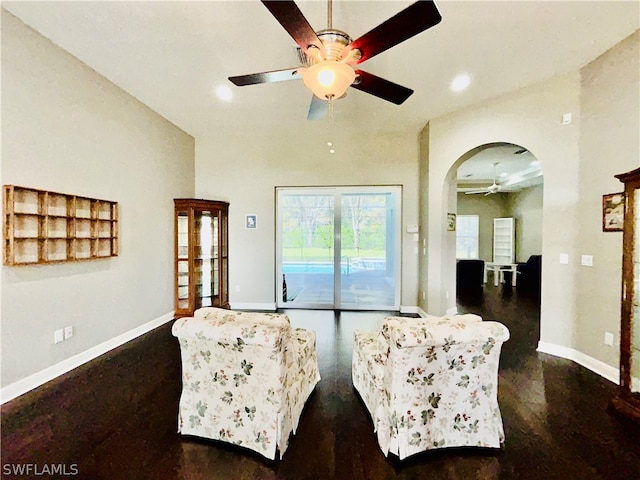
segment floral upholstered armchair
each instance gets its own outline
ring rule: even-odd
[[[500,448],[504,442],[504,431],[497,399],[499,357],[502,343],[510,338],[508,329],[498,322],[484,321],[474,314],[437,318],[413,318],[387,317],[379,332],[355,331],[352,365],[353,382],[372,418],[379,445],[385,455],[390,452],[402,459],[419,452],[437,448],[468,446]]]
[[[178,431],[185,435],[193,435],[228,442],[254,450],[268,458],[275,459],[277,449],[281,457],[286,450],[291,432],[295,433],[305,403],[320,378],[317,361],[314,332],[291,327],[287,315],[278,314],[238,312],[208,307],[197,310],[192,317],[179,318],[173,325],[172,332],[179,339],[182,359],[182,392],[179,405]]]

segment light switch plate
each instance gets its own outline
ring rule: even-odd
[[[591,255],[582,255],[581,260],[582,265],[585,266],[593,266],[593,256]]]
[[[54,331],[54,343],[56,344],[62,342],[64,339],[64,333],[63,329],[59,329]]]
[[[559,263],[562,264],[569,264],[569,255],[565,253],[561,253],[559,257]]]
[[[614,341],[614,337],[613,333],[609,332],[605,332],[604,335],[604,344],[608,346],[613,346]]]

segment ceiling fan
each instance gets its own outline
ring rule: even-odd
[[[466,191],[465,194],[475,194],[484,193],[485,195],[489,195],[497,193],[503,191],[503,187],[497,183],[496,168],[498,164],[497,162],[493,164],[493,169],[494,173],[493,178],[493,183],[490,185],[481,189]]]
[[[433,0],[418,1],[355,40],[346,33],[332,27],[332,0],[328,0],[328,28],[317,32],[312,28],[294,1],[260,0],[269,11],[296,42],[300,51],[301,66],[293,68],[229,77],[229,80],[237,86],[277,82],[302,78],[304,83],[314,93],[307,118],[311,120],[324,117],[327,109],[335,99],[342,98],[349,86],[400,106],[412,94],[413,90],[354,67],[355,66],[392,47],[432,27],[442,20]]]

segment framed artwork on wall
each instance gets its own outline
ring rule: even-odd
[[[624,207],[624,192],[619,193],[605,194],[602,201],[602,229],[604,232],[623,231]]]
[[[245,228],[248,229],[257,229],[257,215],[253,214],[246,214],[245,217]]]
[[[447,216],[447,230],[450,231],[455,231],[456,229],[456,214],[454,213],[448,213]]]

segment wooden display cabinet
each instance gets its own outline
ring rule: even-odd
[[[629,172],[621,174],[615,176],[625,185],[624,198],[623,254],[621,312],[620,349],[620,383],[618,395],[612,399],[611,405],[616,411],[640,425],[640,246],[640,168]]]
[[[54,263],[110,257],[118,255],[118,206],[117,202],[10,185],[4,185],[4,264],[10,266]]]
[[[175,317],[191,316],[196,309],[208,306],[229,308],[228,297],[228,210],[229,204],[225,202],[194,199],[175,199]]]

